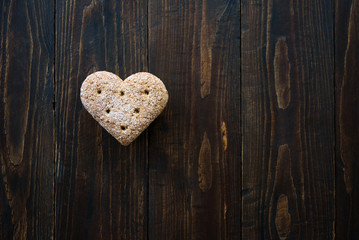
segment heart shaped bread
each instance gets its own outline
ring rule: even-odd
[[[81,87],[81,100],[84,107],[93,117],[103,127],[124,146],[126,146],[136,139],[163,110],[167,103],[168,99],[168,93],[165,86],[161,80],[152,74],[145,72],[141,72],[134,74],[123,80],[116,75],[112,73],[104,71],[99,71],[88,76],[83,83]]]

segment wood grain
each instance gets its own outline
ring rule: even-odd
[[[163,80],[169,92],[169,102],[163,114],[149,127],[149,239],[238,239],[240,235],[240,189],[241,169],[240,158],[241,154],[239,117],[240,97],[239,93],[240,79],[240,16],[239,1],[169,1],[149,0],[149,71]]]
[[[95,71],[106,70],[117,74],[124,79],[128,76],[139,71],[147,71],[147,5],[145,0],[125,1],[74,1],[57,1],[56,10],[56,66],[55,70],[56,82],[56,201],[55,239],[146,239],[147,227],[147,133],[143,133],[135,142],[128,147],[123,147],[100,126],[81,105],[79,93],[81,84],[87,75]]]
[[[359,69],[359,0],[336,1],[332,0],[212,0],[135,0],[127,1],[105,0],[49,0],[3,0],[0,4],[0,239],[264,239],[357,239],[359,235],[359,163],[359,126]],[[79,92],[86,75],[99,70],[111,71],[123,78],[140,71],[149,71],[163,80],[169,92],[169,101],[165,110],[136,141],[124,148],[100,126],[81,105]]]
[[[241,15],[242,64],[241,113],[243,136],[243,164],[242,239],[332,239],[334,234],[334,146],[333,49],[333,1],[292,0],[288,1],[271,0],[267,1],[242,0]]]
[[[53,177],[54,161],[53,110],[52,104],[53,96],[53,56],[54,52],[53,45],[54,8],[53,1],[12,1],[8,0],[0,2],[0,102],[0,164],[1,168],[0,175],[0,239],[52,239],[54,226],[53,221],[53,187],[54,181]]]
[[[358,146],[359,142],[359,129],[358,125],[359,119],[359,99],[358,95],[359,91],[359,85],[358,81],[359,75],[358,65],[359,59],[359,47],[358,43],[359,39],[359,1],[355,0],[351,1],[336,1],[336,8],[335,35],[335,60],[336,100],[336,144],[337,148],[336,183],[336,239],[357,239],[359,236],[359,178],[357,173],[359,170],[358,158],[359,154]]]

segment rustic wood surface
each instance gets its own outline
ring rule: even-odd
[[[240,2],[219,0],[209,2],[189,1],[149,1],[149,27],[149,71],[163,79],[168,89],[170,98],[168,105],[164,112],[149,130],[149,223],[148,227],[149,239],[231,239],[240,237],[240,185],[241,177],[240,154],[240,126],[239,122],[240,106],[239,90],[240,78]]]
[[[358,125],[359,121],[359,64],[359,0],[351,1],[337,1],[336,6],[335,33],[335,78],[336,120],[336,203],[336,235],[338,239],[359,239],[359,176],[357,173],[359,170],[359,164],[358,160],[359,156],[359,129]]]
[[[334,234],[334,142],[334,110],[333,21],[333,2],[325,0],[316,1],[306,0],[296,1],[292,0],[288,1],[270,0],[255,4],[251,1],[242,1],[242,76],[241,92],[242,108],[241,114],[243,134],[242,142],[243,150],[242,163],[243,167],[242,190],[246,193],[242,201],[242,239],[274,239],[278,238],[297,239],[332,239]]]
[[[1,20],[0,29],[0,124],[0,163],[1,167],[0,176],[0,239],[52,239],[54,228],[53,196],[54,192],[54,122],[53,101],[54,87],[53,83],[54,37],[53,27],[54,23],[54,1],[27,1],[23,0],[15,1],[6,0],[0,2],[0,16]]]
[[[359,163],[359,107],[359,47],[359,0],[286,0],[216,0],[210,1],[178,0],[49,0],[3,0],[0,7],[0,239],[359,239]],[[123,78],[140,71],[149,71],[163,80],[169,92],[169,102],[164,111],[136,141],[124,148],[98,124],[82,106],[78,90],[87,75],[98,70],[112,71]]]
[[[124,78],[138,71],[147,71],[147,4],[144,0],[128,1],[69,1],[56,1],[56,28],[55,97],[56,101],[55,116],[56,149],[55,170],[55,239],[144,239],[147,235],[147,164],[148,152],[147,133],[142,134],[130,147],[123,147],[100,126],[83,107],[80,100],[79,91],[81,84],[88,74],[100,70],[105,70],[113,72]]]

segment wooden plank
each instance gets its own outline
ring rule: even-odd
[[[54,165],[53,110],[53,55],[54,1],[46,1],[4,0],[0,4],[0,133],[0,239],[51,239],[53,235],[53,199],[54,185],[53,177]]]
[[[170,1],[150,0],[149,5],[149,71],[163,80],[169,92],[169,102],[163,113],[149,128],[149,239],[238,239],[240,235],[240,187],[241,171],[240,158],[241,154],[239,113],[240,101],[239,91],[240,79],[240,16],[239,1]]]
[[[359,38],[359,0],[351,1],[336,1],[335,28],[335,69],[336,91],[336,144],[337,148],[336,183],[336,235],[338,239],[356,239],[359,235],[359,177],[357,173],[359,170],[359,166],[358,162],[359,152],[358,146],[359,142],[359,112],[358,108],[359,102],[359,81],[358,83],[359,75],[358,65],[359,59],[359,48],[358,44]]]
[[[81,105],[79,93],[80,86],[87,75],[95,71],[104,70],[113,72],[124,78],[134,73],[147,70],[147,5],[145,0],[123,1],[89,1],[57,1],[56,12],[56,116],[56,203],[55,238],[60,239],[146,239],[147,233],[147,136],[145,132],[133,143],[127,147],[123,147],[98,124]]]
[[[333,1],[321,0],[316,1],[306,0],[292,0],[286,1],[274,0],[266,1],[242,0],[241,15],[242,27],[242,84],[241,92],[242,96],[243,160],[243,192],[242,239],[332,239],[334,230],[334,141],[333,56]]]

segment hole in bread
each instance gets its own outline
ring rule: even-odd
[[[120,96],[124,96],[124,92],[122,91],[120,91]]]
[[[110,113],[110,109],[108,109],[107,108],[106,113]]]
[[[140,109],[139,108],[135,108],[134,112],[137,113],[141,112],[140,111]]]
[[[150,91],[146,90],[143,92],[147,95],[150,93],[148,92]]]
[[[121,130],[126,130],[128,128],[125,126],[121,126]]]
[[[102,91],[100,89],[96,92],[99,94],[101,94]]]

